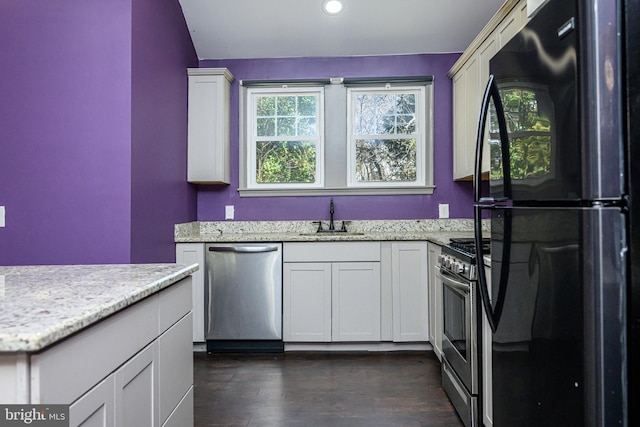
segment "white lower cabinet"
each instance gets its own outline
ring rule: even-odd
[[[428,250],[429,277],[430,321],[430,326],[429,331],[430,341],[433,347],[434,351],[439,360],[442,360],[442,353],[443,317],[442,281],[438,276],[438,259],[441,253],[441,247],[434,243],[428,243]]]
[[[161,425],[166,425],[168,418],[172,415],[173,421],[181,420],[183,426],[192,425],[185,422],[193,419],[193,400],[185,403],[184,399],[192,389],[193,383],[193,350],[190,336],[191,332],[192,315],[188,314],[164,333],[158,340],[158,389],[159,418]],[[180,419],[174,412],[178,412],[176,408],[180,403],[191,408],[191,418],[184,415]]]
[[[331,329],[331,263],[284,263],[283,272],[283,331],[284,341],[295,342],[330,342],[332,334]]]
[[[114,426],[115,408],[115,387],[114,376],[111,375],[71,405],[69,409],[70,417],[70,427],[82,426],[83,427],[101,427]]]
[[[158,376],[158,346],[156,340],[130,360],[114,374],[115,378],[115,416],[116,426],[123,426],[156,427],[160,425],[157,414],[158,402],[158,392],[156,383]]]
[[[328,242],[326,243],[283,243],[283,336],[285,342],[349,342],[380,341],[380,242]]]
[[[193,282],[192,296],[193,326],[193,342],[205,342],[205,322],[204,318],[205,306],[204,292],[205,286],[205,276],[206,272],[205,265],[205,243],[176,243],[176,263],[189,264],[198,263],[200,268],[192,274]]]
[[[70,406],[70,427],[145,426],[165,426],[170,425],[183,426],[192,425],[193,415],[192,384],[193,360],[192,346],[190,337],[191,327],[191,313],[183,318],[150,344]]]
[[[416,342],[429,340],[429,312],[427,246],[427,242],[393,242],[391,246],[391,256],[393,315],[393,342]]]
[[[193,425],[193,368],[192,353],[191,276],[178,283],[119,312],[64,341],[30,357],[30,385],[31,403],[69,404],[69,425],[86,427],[141,426],[159,427]]]
[[[340,341],[344,342],[355,341],[380,341],[380,262],[358,262],[354,263],[332,263],[332,341]]]

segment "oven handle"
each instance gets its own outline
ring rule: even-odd
[[[457,280],[452,276],[445,271],[438,267],[436,273],[439,278],[449,286],[457,290],[468,294],[470,291],[470,284]]]

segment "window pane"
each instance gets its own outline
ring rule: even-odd
[[[298,96],[298,114],[302,116],[316,116],[316,96]]]
[[[378,140],[368,140],[358,139],[356,142],[356,176],[358,182],[412,182],[416,180],[417,173],[416,158],[416,139],[410,139]]]
[[[375,95],[376,103],[376,112],[381,115],[386,114],[395,114],[395,101],[396,95]]]
[[[279,96],[277,100],[277,116],[294,116],[296,112],[296,97],[292,96]]]
[[[316,161],[316,148],[314,143],[310,141],[257,141],[256,146],[256,183],[315,183]]]
[[[399,115],[397,118],[397,126],[394,133],[401,134],[410,134],[416,132],[415,121],[415,116],[411,115]]]
[[[355,102],[354,115],[354,126],[353,133],[356,135],[378,135],[411,134],[416,132],[415,121],[415,106],[416,98],[414,94],[377,94],[375,95],[356,95],[354,100]]]
[[[398,94],[397,97],[396,106],[398,114],[411,114],[411,115],[415,114],[415,94]]]
[[[278,136],[296,136],[295,121],[296,121],[295,117],[287,117],[285,118],[278,118],[277,125],[278,130],[277,131]]]
[[[257,117],[266,116],[271,116],[271,117],[275,116],[275,96],[259,96],[257,100]]]
[[[315,136],[317,133],[316,121],[315,116],[311,118],[300,118],[298,125],[298,134],[296,135],[303,136]]]
[[[377,127],[376,134],[381,135],[391,134],[395,134],[396,126],[397,128],[396,121],[396,116],[390,115],[386,115],[384,116],[378,116],[378,123]]]
[[[275,118],[257,118],[257,136],[275,136]]]

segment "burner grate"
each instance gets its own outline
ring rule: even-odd
[[[464,253],[472,256],[475,255],[475,240],[472,238],[451,238],[449,245],[450,246]],[[482,253],[486,255],[490,253],[490,239],[486,238],[482,242]]]

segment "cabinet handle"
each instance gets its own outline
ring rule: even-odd
[[[258,253],[273,252],[278,250],[278,246],[256,246],[258,247],[250,246],[235,247],[223,246],[212,246],[207,249],[211,252],[221,252],[244,253]]]

